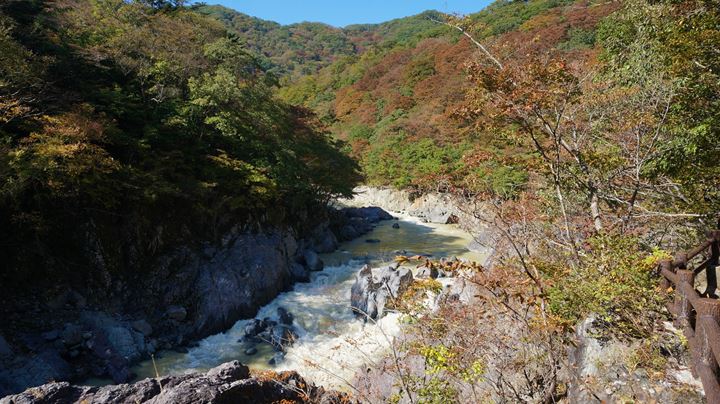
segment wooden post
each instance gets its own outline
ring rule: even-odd
[[[696,340],[698,350],[700,354],[699,356],[703,364],[709,367],[716,372],[719,370],[717,361],[712,351],[712,347],[720,348],[720,340],[712,340],[713,336],[707,329],[712,324],[720,324],[720,303],[717,299],[701,298],[698,302],[696,309],[697,313]]]
[[[710,233],[710,234],[713,241],[711,245],[711,259],[710,264],[717,266],[720,262],[720,231],[714,231]]]
[[[720,368],[715,355],[713,349],[720,349],[720,335],[709,330],[713,327],[717,329],[720,322],[720,303],[717,299],[703,298],[697,301],[696,309],[697,315],[695,331],[695,345],[696,355],[692,355],[696,359],[695,367],[702,378],[703,372],[707,380],[709,378],[714,379],[704,388],[709,402],[720,402],[720,386],[718,383],[718,375],[720,375]],[[702,383],[706,385],[706,379]]]
[[[694,287],[694,272],[686,269],[679,269],[677,272],[677,281],[675,297],[675,308],[676,306],[678,316],[675,322],[676,326],[680,327],[683,329],[692,329],[693,322],[692,315],[692,305],[689,296],[686,295],[685,290],[682,286],[683,283],[688,283],[691,287]]]
[[[705,270],[706,273],[707,285],[705,292],[706,296],[710,297],[717,298],[717,271],[718,261],[720,258],[720,231],[714,231],[710,233],[712,239],[710,260]]]
[[[660,268],[661,272],[665,269],[671,272],[672,272],[672,260],[667,259],[669,260],[664,260],[660,262]],[[668,279],[661,275],[661,286],[664,292],[665,291],[666,291],[672,286],[670,281]]]
[[[676,254],[675,263],[677,265],[678,269],[682,269],[683,270],[687,269],[688,255],[688,254],[684,252]]]

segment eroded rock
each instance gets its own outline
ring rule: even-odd
[[[303,250],[303,258],[305,263],[307,267],[310,271],[320,271],[324,269],[324,264],[322,260],[321,260],[316,252],[310,249]]]
[[[346,394],[332,391],[327,391],[308,382],[295,372],[265,373],[259,377],[250,377],[249,368],[237,361],[218,366],[204,374],[195,374],[163,377],[158,379],[146,379],[135,383],[100,387],[73,386],[66,382],[52,383],[29,389],[22,393],[0,399],[0,404],[44,404],[67,403],[169,403],[179,404],[202,403],[263,403],[282,402],[339,404],[352,402]]]
[[[397,298],[401,296],[413,282],[414,278],[411,270],[407,268],[383,267],[384,268],[372,269],[367,264],[356,276],[356,280],[351,289],[351,307],[356,316],[366,319],[368,318],[375,319],[382,317],[388,300]]]

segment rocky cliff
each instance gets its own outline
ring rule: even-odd
[[[351,399],[346,394],[325,390],[306,381],[295,372],[266,372],[251,376],[249,369],[235,360],[203,373],[147,379],[135,383],[102,387],[91,387],[75,386],[65,382],[51,383],[30,389],[20,394],[0,399],[0,404],[108,403],[172,403],[176,404],[215,403],[322,403],[327,404],[352,403]]]
[[[126,275],[103,273],[99,276],[101,282],[71,285],[59,283],[54,290],[35,290],[25,293],[5,293],[1,306],[3,322],[0,326],[0,397],[51,381],[72,381],[92,377],[109,378],[120,384],[134,379],[129,367],[157,351],[170,349],[184,351],[198,339],[229,329],[238,319],[253,317],[257,310],[297,282],[308,281],[310,272],[324,269],[318,254],[336,250],[339,240],[346,240],[368,233],[377,221],[393,217],[378,208],[333,211],[307,234],[299,235],[289,229],[274,229],[259,233],[237,232],[227,235],[220,245],[207,245],[202,248],[181,247],[164,257],[142,274]],[[97,271],[104,272],[100,264]]]

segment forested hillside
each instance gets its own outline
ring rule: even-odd
[[[717,226],[720,201],[720,0],[498,0],[480,12],[460,17],[432,11],[379,24],[338,27],[308,22],[284,26],[220,7],[175,0],[12,0],[0,2],[0,310],[9,320],[0,329],[1,380],[18,390],[69,374],[131,380],[130,363],[160,350],[176,349],[247,318],[297,282],[318,281],[311,297],[327,301],[330,288],[343,300],[353,270],[359,275],[350,295],[399,314],[397,332],[391,356],[378,362],[337,327],[372,329],[371,323],[317,321],[319,331],[349,344],[373,364],[356,364],[367,383],[346,382],[369,402],[687,402],[687,385],[700,397],[687,354],[688,339],[671,326],[668,285],[660,286],[660,265],[673,269],[671,253],[699,245],[703,232]],[[392,215],[377,208],[334,211],[327,206],[335,197],[349,196],[360,182],[404,190],[368,190],[405,211],[418,202],[440,226],[459,222],[475,239],[471,242],[419,223],[398,220],[384,230],[417,243],[418,251],[371,237],[342,266],[348,275],[309,276],[325,266],[319,255],[372,230]],[[291,327],[306,314],[321,319],[313,301],[299,299],[295,316],[282,305],[273,310],[279,321],[261,317],[222,337],[250,357],[262,338],[279,342],[268,364],[278,365],[291,345],[306,337]],[[696,271],[672,274],[705,298],[718,297],[709,272],[717,257],[717,232]],[[404,292],[387,291],[393,304],[379,304],[369,262],[388,260],[389,251],[408,251],[383,272],[404,278]],[[692,315],[681,283],[676,305],[688,326]],[[331,315],[348,316],[359,307],[332,301]],[[483,264],[450,258],[475,247]],[[701,340],[706,371],[716,372],[713,354]],[[124,354],[134,335],[142,349]],[[703,299],[708,313],[718,305]]]
[[[1,279],[29,279],[36,273],[82,277],[83,272],[97,264],[88,249],[101,250],[113,259],[102,266],[118,271],[140,268],[160,253],[183,244],[216,240],[233,227],[254,228],[281,224],[296,225],[302,212],[334,195],[348,195],[358,178],[355,164],[346,157],[310,111],[284,103],[275,97],[277,78],[265,72],[257,59],[217,21],[170,2],[129,2],[121,0],[20,0],[0,3],[0,228]]]
[[[656,176],[679,175],[690,165],[679,162],[695,158],[716,175],[715,166],[700,153],[716,147],[704,143],[717,130],[708,125],[708,119],[715,123],[716,105],[710,102],[717,60],[709,44],[716,34],[712,15],[700,20],[698,25],[684,25],[685,18],[676,23],[652,13],[689,14],[692,7],[709,7],[717,2],[689,2],[680,6],[658,5],[634,16],[624,2],[587,1],[536,0],[527,2],[497,1],[479,13],[460,18],[432,13],[396,21],[396,26],[408,25],[416,28],[411,35],[403,36],[384,25],[366,28],[381,39],[358,54],[344,57],[312,75],[301,77],[279,91],[288,102],[313,108],[337,137],[349,141],[349,153],[361,162],[368,183],[444,191],[454,189],[514,197],[543,163],[542,152],[531,138],[519,136],[518,126],[528,122],[514,118],[501,124],[477,118],[504,103],[522,101],[492,98],[483,89],[488,81],[487,68],[502,60],[498,73],[506,80],[518,80],[524,92],[521,108],[532,108],[535,97],[545,97],[548,91],[571,91],[570,87],[548,90],[545,75],[563,74],[576,86],[577,96],[564,100],[575,107],[603,93],[603,122],[593,120],[596,116],[586,116],[588,129],[598,130],[610,120],[607,108],[612,108],[615,122],[633,120],[644,106],[630,104],[626,93],[662,84],[666,95],[667,113],[659,117],[670,143],[652,145],[653,164],[642,172]],[[684,180],[696,202],[704,204],[715,191],[704,185],[702,192]],[[629,43],[632,35],[644,34],[645,44]],[[557,63],[557,71],[533,70],[549,63]],[[605,139],[605,154],[619,139]],[[684,102],[700,102],[706,108],[684,107]],[[687,115],[690,110],[707,115],[701,118]],[[471,41],[477,41],[489,51],[488,55]],[[607,200],[611,206],[626,203],[629,197],[620,202]],[[702,58],[683,65],[682,59]],[[656,123],[638,122],[657,129]],[[678,129],[692,120],[691,128]],[[657,117],[661,111],[645,111]],[[493,87],[491,93],[507,89]],[[690,201],[687,196],[673,200]],[[650,103],[648,98],[634,102]],[[700,86],[689,92],[688,86]],[[541,113],[532,119],[544,119]]]
[[[392,42],[391,46],[375,47],[360,56],[336,62],[315,75],[304,78],[281,92],[287,100],[314,108],[323,120],[331,124],[336,135],[350,142],[353,156],[360,160],[371,183],[442,190],[480,170],[497,192],[506,193],[519,186],[528,178],[522,167],[527,154],[496,133],[484,133],[471,127],[469,120],[457,119],[457,114],[465,106],[465,94],[472,84],[467,79],[467,63],[479,56],[477,48],[457,30],[442,23],[447,19],[431,15],[419,16],[425,23],[415,41]],[[570,59],[582,58],[594,45],[596,27],[600,19],[618,8],[618,3],[539,0],[528,2],[496,2],[481,12],[457,21],[477,40],[497,44],[500,50],[509,50],[511,58],[526,57],[525,52],[558,48]],[[482,167],[468,167],[462,156],[488,154]]]
[[[210,16],[221,22],[236,35],[247,51],[256,56],[267,69],[289,82],[293,82],[303,77],[312,75],[336,61],[342,65],[350,63],[358,56],[369,50],[382,49],[413,45],[422,39],[450,32],[449,28],[434,23],[431,19],[441,19],[440,13],[432,11],[379,24],[360,24],[339,28],[320,23],[304,22],[284,26],[277,23],[256,18],[222,6],[214,5],[197,5],[190,8],[202,14]]]

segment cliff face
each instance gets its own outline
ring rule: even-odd
[[[91,377],[111,378],[117,383],[125,383],[134,378],[129,366],[157,351],[171,349],[184,350],[196,340],[228,329],[238,320],[254,316],[258,309],[297,282],[308,281],[310,271],[322,270],[323,264],[316,254],[334,251],[338,245],[338,239],[331,228],[351,229],[350,234],[356,237],[369,231],[379,218],[374,210],[359,218],[357,211],[331,213],[331,221],[322,221],[300,238],[293,230],[276,228],[260,233],[237,233],[227,235],[220,245],[207,245],[203,248],[180,247],[174,252],[163,257],[141,274],[113,274],[101,266],[102,256],[98,250],[98,280],[74,283],[59,282],[50,290],[37,287],[21,293],[10,291],[3,294],[2,317],[7,320],[0,325],[0,397],[53,380],[73,381]]]
[[[47,292],[48,300],[33,299],[31,294],[16,295],[2,328],[11,353],[2,358],[0,370],[0,396],[52,380],[72,380],[89,376],[108,377],[121,384],[131,379],[130,365],[161,349],[178,349],[194,339],[223,331],[240,319],[253,316],[257,309],[291,286],[296,281],[306,280],[310,270],[302,259],[304,251],[313,249],[312,240],[299,240],[288,230],[276,230],[258,234],[239,234],[228,238],[226,244],[197,250],[179,248],[176,252],[161,259],[157,265],[140,276],[123,277],[107,273],[105,284],[83,285],[58,284],[59,293]]]

